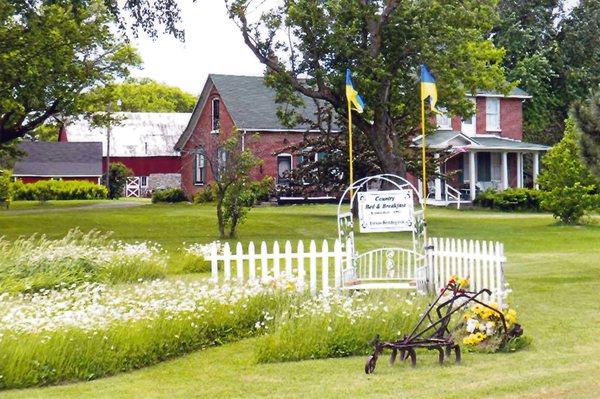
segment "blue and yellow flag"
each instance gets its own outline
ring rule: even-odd
[[[364,102],[356,90],[354,89],[351,77],[351,73],[348,68],[346,71],[346,92],[347,100],[351,105],[358,113],[362,113],[365,105]]]
[[[424,64],[420,65],[421,87],[421,101],[425,101],[428,97],[430,101],[430,106],[432,111],[437,112],[435,107],[437,100],[437,90],[434,76],[430,72]]]

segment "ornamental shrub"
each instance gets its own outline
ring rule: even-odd
[[[0,207],[4,207],[9,208],[12,196],[13,185],[11,181],[12,179],[10,171],[0,171]]]
[[[539,190],[524,188],[510,188],[506,190],[498,192],[494,190],[488,190],[479,194],[475,200],[475,205],[483,207],[505,211],[540,211],[541,192]]]
[[[554,217],[568,224],[578,223],[582,216],[587,212],[600,208],[600,198],[598,182],[587,167],[582,162],[579,156],[579,135],[572,120],[568,119],[566,123],[565,134],[562,140],[545,155],[542,160],[543,170],[539,177],[539,184],[543,191],[541,205],[544,209],[552,212]]]
[[[213,202],[215,199],[214,188],[214,184],[210,184],[200,189],[194,194],[193,199],[194,204],[197,204]]]
[[[15,182],[13,186],[13,196],[14,200],[36,200],[43,202],[50,200],[81,200],[106,199],[108,195],[108,191],[106,187],[87,181],[70,181],[44,180],[33,183],[25,184],[19,181]]]
[[[125,166],[124,164],[117,162],[110,164],[108,185],[109,191],[109,195],[108,193],[110,199],[117,199],[123,196],[125,188],[127,181],[127,177],[133,176],[133,171]],[[103,178],[103,183],[106,184],[106,177]]]
[[[169,189],[160,189],[155,191],[152,196],[152,203],[165,202],[171,203],[182,202],[187,201],[187,197],[181,188],[171,188]]]

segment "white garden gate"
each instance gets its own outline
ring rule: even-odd
[[[128,197],[136,197],[136,198],[141,196],[140,179],[140,177],[127,177],[126,181],[126,185],[125,196]]]

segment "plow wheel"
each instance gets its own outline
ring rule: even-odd
[[[398,353],[397,349],[393,349],[389,360],[390,366],[393,366],[395,362]]]
[[[372,355],[368,357],[366,363],[365,362],[365,367],[364,369],[366,374],[372,374],[374,371],[376,366],[377,358],[377,357]]]
[[[444,349],[442,347],[438,347],[436,348],[438,351],[438,361],[440,365],[442,365],[444,361]]]
[[[461,361],[461,350],[459,345],[455,345],[454,347],[455,355],[455,361],[456,363],[460,363]]]
[[[409,358],[410,356],[410,363],[412,368],[416,367],[416,353],[414,349],[411,348],[407,350],[408,356]]]

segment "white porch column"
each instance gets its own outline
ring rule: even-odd
[[[537,181],[538,180],[539,168],[539,151],[538,153],[537,151],[533,153],[534,157],[533,158],[533,184],[535,189],[539,189],[539,185]]]
[[[422,180],[419,178],[417,181],[417,188],[419,193],[423,198],[423,189]],[[425,198],[422,199],[425,200]]]
[[[505,191],[508,187],[508,167],[507,152],[502,152],[501,155],[501,189]]]
[[[517,152],[517,187],[522,189],[523,185],[523,153],[519,152],[518,154]]]
[[[475,160],[476,154],[473,150],[468,153],[469,155],[469,178],[470,200],[474,200],[476,196],[476,178],[477,174],[475,168],[476,170],[476,164]]]
[[[442,199],[442,189],[441,178],[440,180],[439,176],[441,173],[441,169],[439,163],[436,167],[436,172],[438,175],[435,180],[435,200],[437,201],[441,201]],[[437,161],[439,158],[439,153],[434,153],[434,157]]]

